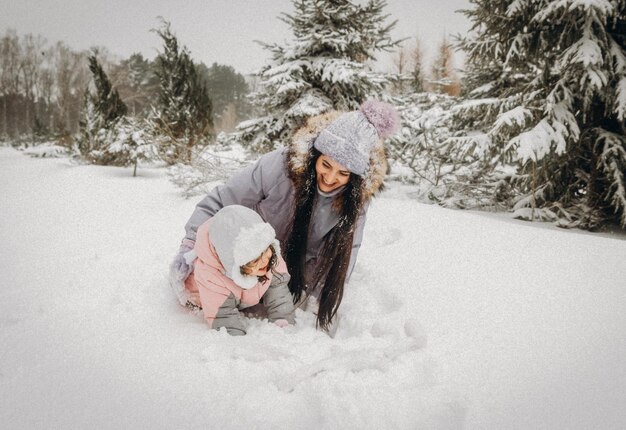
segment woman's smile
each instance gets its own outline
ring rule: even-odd
[[[322,176],[322,178],[323,184],[328,186],[331,187],[335,185],[335,181],[330,182],[328,181]]]
[[[317,183],[320,190],[324,192],[331,192],[340,187],[348,183],[350,176],[350,172],[342,165],[338,163],[328,156],[321,154],[318,159],[315,166],[316,170]]]

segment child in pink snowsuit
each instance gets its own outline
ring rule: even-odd
[[[294,308],[291,295],[288,288],[289,276],[285,262],[281,256],[279,243],[276,239],[275,232],[269,223],[265,223],[255,211],[239,205],[231,205],[223,208],[199,227],[194,249],[185,257],[190,260],[197,256],[194,262],[194,271],[185,282],[179,298],[183,305],[201,308],[207,323],[214,329],[225,327],[230,335],[246,335],[245,319],[238,311],[260,303],[265,306],[269,320],[281,326],[294,323]]]

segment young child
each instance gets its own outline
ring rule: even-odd
[[[199,227],[194,248],[186,258],[191,259],[195,256],[194,271],[184,283],[187,306],[201,308],[205,319],[213,330],[224,327],[230,335],[246,335],[245,320],[239,311],[257,304],[261,302],[266,308],[269,321],[281,326],[294,323],[294,308],[291,295],[288,288],[289,276],[286,265],[280,254],[280,247],[273,228],[254,211],[243,206],[231,205],[223,208]]]

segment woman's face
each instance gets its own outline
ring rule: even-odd
[[[320,190],[324,192],[330,192],[342,186],[347,184],[350,178],[350,171],[348,170],[342,165],[336,162],[331,158],[323,154],[318,157],[318,159],[315,166],[317,183]]]
[[[258,258],[248,263],[244,266],[244,270],[248,276],[254,276],[258,277],[263,276],[267,273],[269,269],[269,265],[272,255],[272,248],[268,247]]]

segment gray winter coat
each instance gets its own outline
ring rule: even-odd
[[[224,184],[216,187],[198,204],[186,225],[186,238],[194,240],[198,226],[224,206],[239,204],[254,210],[275,229],[277,237],[283,247],[289,235],[295,192],[294,186],[288,175],[287,148],[282,148],[264,155],[255,163],[243,169]],[[317,268],[325,237],[337,223],[339,218],[331,206],[333,197],[325,197],[319,193],[314,207],[308,241],[309,247],[307,251],[307,278],[310,278]],[[357,254],[362,241],[367,209],[367,204],[357,221],[353,242],[351,259],[348,270],[348,280],[356,262]]]
[[[255,163],[245,168],[233,176],[228,182],[213,189],[196,207],[186,226],[186,238],[194,240],[198,226],[224,206],[239,204],[254,210],[275,229],[277,237],[284,247],[289,236],[296,191],[293,178],[304,176],[311,145],[320,132],[341,113],[330,112],[309,119],[306,125],[296,132],[289,148],[281,148],[264,155]],[[328,234],[339,221],[339,216],[332,206],[333,201],[339,196],[326,196],[318,193],[314,205],[307,244],[305,276],[309,288],[312,279],[323,259],[321,254]],[[362,241],[369,201],[382,187],[387,168],[386,157],[382,143],[371,151],[369,169],[363,177],[365,186],[363,208],[356,222],[353,239],[351,256],[346,278],[348,280],[353,270]],[[314,288],[310,292],[317,297],[318,289]]]

